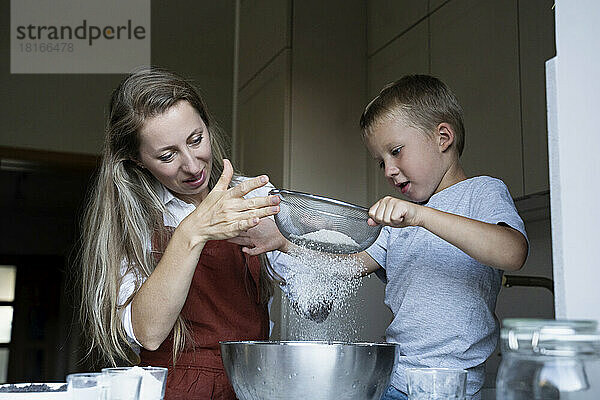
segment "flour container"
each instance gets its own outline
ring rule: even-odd
[[[508,319],[503,321],[501,337],[502,360],[498,372],[496,386],[496,400],[593,400],[600,399],[600,338],[595,321],[520,319]]]

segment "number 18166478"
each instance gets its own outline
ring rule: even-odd
[[[55,53],[74,52],[74,44],[70,42],[46,43],[42,43],[29,42],[25,43],[20,43],[19,46],[20,51],[26,53]]]

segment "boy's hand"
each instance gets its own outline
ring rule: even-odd
[[[419,225],[419,211],[422,206],[402,200],[388,196],[386,196],[374,204],[369,210],[369,214],[368,225],[375,226],[379,224],[399,228],[410,226],[415,226]]]
[[[242,251],[250,255],[257,255],[268,251],[285,249],[287,241],[279,231],[274,221],[270,218],[262,218],[258,225],[244,232],[241,232],[237,237],[227,240],[230,242],[243,246]]]

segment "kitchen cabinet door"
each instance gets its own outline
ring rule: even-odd
[[[553,5],[555,0],[520,0],[519,5],[519,29],[521,84],[523,143],[524,194],[531,194],[549,190],[548,165],[548,142],[547,119],[545,73],[545,62],[556,55],[554,14]]]
[[[370,0],[367,4],[367,16],[368,54],[371,55],[389,44],[389,42],[400,36],[427,15],[427,1],[401,0]]]
[[[433,11],[452,0],[428,0],[429,6],[429,12],[435,12]]]
[[[245,0],[240,2],[239,43],[239,86],[242,87],[246,84],[264,67],[286,48],[290,47],[291,21],[291,2],[287,0]]]
[[[307,0],[294,3],[291,107],[290,156],[290,183],[293,189],[332,197],[362,205],[366,199],[366,159],[360,134],[359,121],[366,93],[366,4],[360,0],[338,0],[332,1]]]
[[[430,16],[431,73],[440,78],[455,92],[464,110],[466,134],[465,148],[461,161],[468,175],[490,175],[504,180],[514,198],[523,195],[523,164],[519,72],[519,61],[517,15],[517,1],[473,0],[452,0],[441,7]]]
[[[374,55],[368,59],[368,88],[369,98],[365,104],[378,94],[383,87],[407,74],[429,74],[428,21],[423,21],[389,44]],[[398,197],[399,193],[386,181],[381,170],[367,151],[368,159],[367,163],[368,173],[368,199],[370,206],[379,199],[387,195]]]
[[[263,174],[268,174],[272,183],[277,187],[281,188],[288,184],[284,176],[287,163],[286,144],[289,136],[290,88],[290,64],[291,50],[286,50],[253,79],[240,91],[238,99],[238,123],[236,135],[236,157],[243,173],[252,176]]]

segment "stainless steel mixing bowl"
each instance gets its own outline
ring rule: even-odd
[[[385,343],[356,343],[297,341],[282,342],[274,341],[242,341],[238,342],[221,342],[221,349],[224,366],[237,396],[241,400],[300,400],[354,399],[361,400],[379,399],[387,387],[394,363],[395,345]]]

